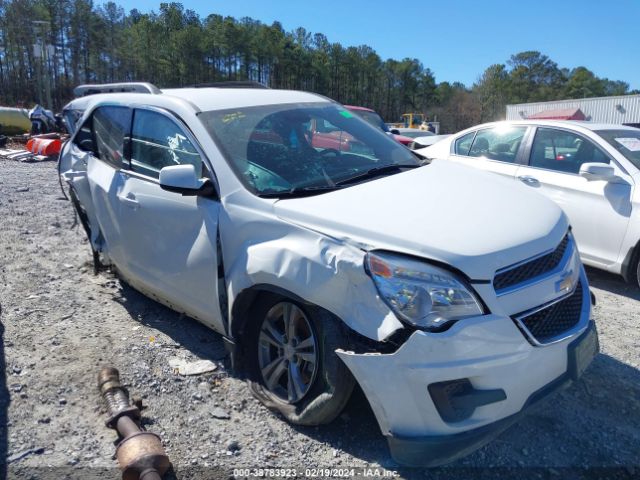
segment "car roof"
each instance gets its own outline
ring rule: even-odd
[[[63,107],[63,111],[72,110],[79,110],[83,111],[87,109],[93,103],[102,99],[106,99],[115,94],[94,94],[76,98],[72,100]]]
[[[276,104],[309,103],[332,103],[333,101],[323,96],[306,92],[289,90],[243,88],[227,88],[210,87],[206,88],[185,88],[163,89],[158,94],[146,93],[119,92],[91,94],[74,99],[65,105],[64,110],[86,110],[97,103],[115,103],[122,104],[135,103],[161,106],[165,100],[176,99],[185,101],[200,111],[219,110]]]
[[[345,105],[343,106],[349,110],[354,110],[363,111],[374,112],[375,114],[375,110],[365,107],[349,105]]]
[[[238,88],[221,88],[212,87],[208,88],[179,88],[162,90],[162,96],[171,96],[188,102],[195,106],[202,111],[217,110],[277,104],[333,102],[327,98],[320,95],[300,91],[290,90],[266,89]]]
[[[582,128],[594,131],[597,130],[626,130],[637,131],[637,128],[619,124],[615,124],[595,123],[586,121],[566,120],[543,120],[533,119],[531,120],[523,119],[521,120],[509,120],[482,124],[472,127],[466,130],[474,130],[478,128],[484,128],[494,126],[507,124],[520,125],[530,125],[571,128]]]

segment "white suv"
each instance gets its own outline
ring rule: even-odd
[[[411,465],[437,465],[471,452],[508,426],[527,407],[554,389],[578,378],[598,350],[597,335],[590,313],[591,298],[586,278],[565,215],[553,202],[494,176],[444,162],[420,167],[414,154],[336,102],[305,92],[262,89],[195,88],[93,96],[76,132],[60,156],[61,176],[86,228],[97,263],[110,264],[124,280],[147,295],[210,326],[226,338],[235,367],[246,374],[253,394],[293,423],[315,425],[332,421],[346,404],[356,381],[363,389],[397,461]],[[312,147],[313,124],[350,140],[337,149]]]
[[[466,130],[418,153],[430,159],[443,158],[503,175],[547,196],[561,206],[568,216],[584,263],[588,265],[622,275],[630,282],[640,283],[640,190],[634,187],[640,183],[640,129],[619,125],[569,121],[529,121],[501,122],[481,125]]]

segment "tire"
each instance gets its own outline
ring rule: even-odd
[[[252,309],[245,350],[245,365],[249,387],[253,395],[271,410],[280,413],[291,423],[301,425],[319,425],[329,423],[339,415],[349,400],[355,384],[355,380],[348,369],[335,353],[335,349],[344,346],[344,328],[338,318],[321,308],[300,303],[282,296],[260,297]],[[284,324],[284,316],[293,317],[295,325],[293,339],[287,339]],[[286,343],[281,351],[277,346],[276,333],[283,334],[280,339]],[[292,358],[287,365],[277,358]],[[292,377],[298,379],[290,389]],[[291,375],[292,368],[298,374]],[[276,368],[268,368],[275,363]]]
[[[640,288],[640,248],[634,255],[634,261],[632,265],[632,270],[630,278],[631,282],[635,285],[636,288]]]
[[[629,266],[627,268],[627,275],[625,278],[628,283],[635,286],[636,288],[640,288],[640,244],[634,249]]]

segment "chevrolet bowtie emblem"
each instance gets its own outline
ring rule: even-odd
[[[566,293],[572,291],[575,285],[576,281],[574,277],[573,270],[569,270],[571,271],[564,272],[561,280],[556,283],[556,293]]]

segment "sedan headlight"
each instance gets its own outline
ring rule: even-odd
[[[368,253],[366,259],[367,271],[373,280],[381,297],[399,318],[413,325],[431,330],[438,330],[447,323],[467,317],[483,315],[483,307],[470,290],[453,273],[438,267],[400,255],[383,253]]]

